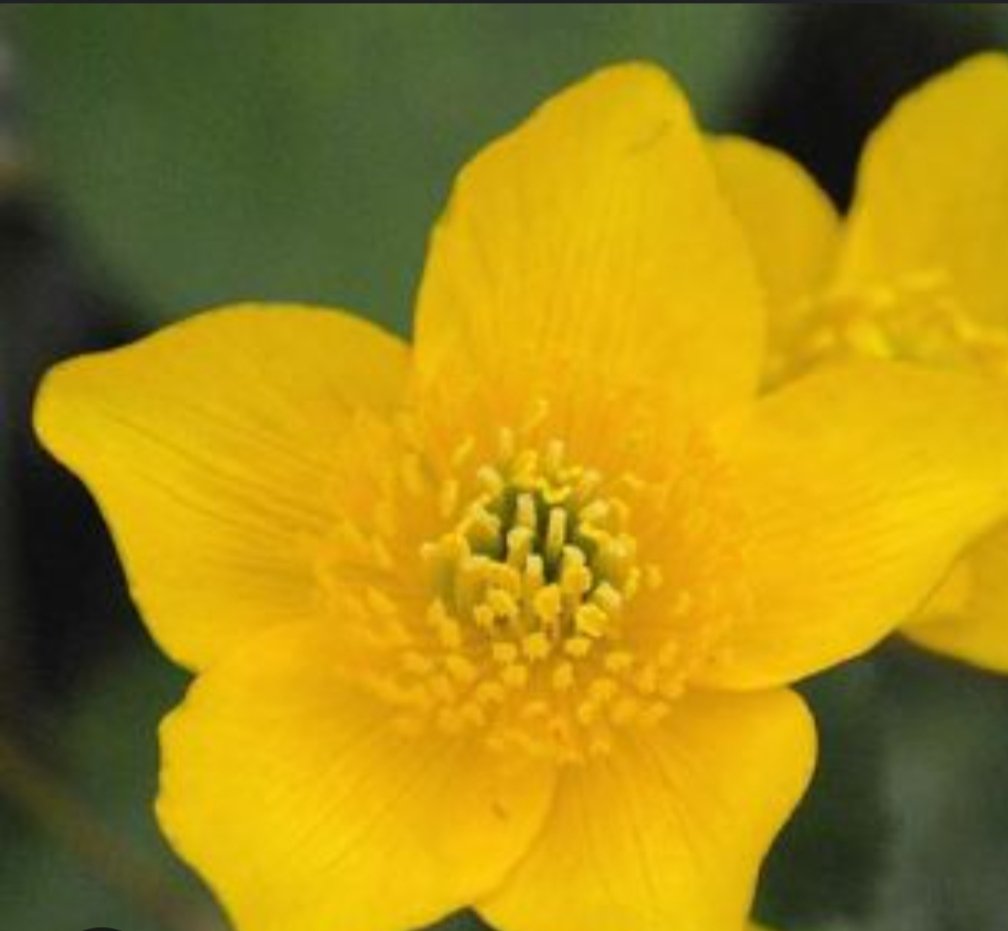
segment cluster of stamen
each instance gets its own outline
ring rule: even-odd
[[[442,682],[433,720],[444,731],[481,726],[489,743],[501,747],[519,743],[524,750],[571,759],[608,749],[611,724],[656,722],[667,710],[655,671],[648,697],[626,685],[638,660],[623,642],[626,611],[643,588],[654,590],[662,584],[658,567],[640,561],[636,538],[628,531],[631,515],[625,496],[634,492],[634,477],[624,475],[612,482],[593,469],[568,462],[560,441],[519,449],[513,432],[502,429],[494,461],[470,467],[470,482],[451,477],[442,482],[438,495],[441,514],[452,526],[441,536],[422,545],[420,555],[428,571],[432,594],[426,617],[441,649],[439,657],[409,658],[428,689],[440,664],[450,681]],[[463,471],[468,452],[463,444],[455,458]]]
[[[431,567],[438,596],[432,610],[478,629],[506,656],[511,646],[530,658],[542,659],[556,650],[575,657],[587,654],[595,640],[617,636],[623,609],[639,590],[644,572],[637,563],[637,541],[627,532],[628,506],[620,497],[599,495],[602,478],[596,471],[565,463],[562,444],[553,441],[543,454],[533,448],[515,452],[505,432],[500,463],[477,470],[479,493],[463,510],[456,526],[435,542],[423,545],[422,556]],[[651,584],[657,584],[657,568],[648,567]]]
[[[891,359],[918,362],[941,367],[970,367],[1008,378],[1008,332],[984,325],[965,312],[952,287],[948,275],[938,271],[923,271],[906,275],[883,286],[836,290],[814,299],[814,304],[800,314],[811,322],[791,345],[784,348],[772,362],[769,381],[775,383],[806,370],[825,360],[848,357]]]
[[[577,460],[540,425],[501,431],[494,440],[465,438],[448,454],[435,455],[412,427],[384,434],[374,425],[361,425],[360,444],[375,448],[373,462],[363,475],[353,458],[358,495],[340,489],[341,512],[320,569],[343,626],[356,631],[365,650],[351,673],[387,704],[403,733],[471,734],[495,750],[515,749],[571,763],[608,751],[621,730],[653,727],[663,720],[698,666],[716,660],[733,619],[746,609],[738,530],[741,525],[720,460],[708,443],[686,430],[679,445],[665,443],[649,461],[661,463],[656,475],[592,467]],[[627,430],[609,439],[610,461],[639,462],[641,443],[655,442],[654,431]]]

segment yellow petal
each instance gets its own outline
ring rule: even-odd
[[[1008,673],[1008,525],[1002,523],[965,552],[953,568],[947,578],[923,608],[901,631],[919,645],[991,670]]]
[[[680,701],[661,729],[619,744],[610,757],[564,771],[558,784],[554,806],[534,847],[501,888],[476,907],[501,931],[669,931],[737,931],[745,925],[760,861],[807,784],[815,753],[814,726],[800,698],[784,690],[750,695],[692,694]]]
[[[156,639],[179,663],[200,668],[242,639],[267,625],[309,617],[316,608],[312,569],[302,543],[323,533],[329,459],[356,408],[387,413],[400,401],[409,361],[406,345],[370,325],[336,311],[291,307],[240,306],[195,316],[126,348],[73,359],[56,367],[44,380],[36,406],[36,427],[45,445],[90,487],[110,524],[135,597]]]
[[[435,735],[409,738],[394,727],[390,707],[343,683],[337,671],[342,661],[340,638],[328,624],[274,627],[199,677],[182,706],[167,719],[162,730],[162,780],[158,816],[173,846],[202,874],[241,931],[329,931],[347,927],[362,931],[399,931],[425,925],[487,892],[527,849],[548,808],[553,784],[552,768],[485,750],[477,740]]]
[[[791,681],[848,658],[870,647],[910,614],[936,586],[959,551],[1002,516],[1008,504],[1008,427],[1003,399],[988,381],[896,364],[862,363],[823,370],[763,399],[746,422],[737,423],[724,433],[737,469],[740,493],[750,521],[747,571],[752,585],[753,611],[736,619],[725,653],[700,676],[703,682],[744,689]]]
[[[738,224],[719,189],[711,163],[683,95],[660,69],[642,63],[608,68],[556,95],[515,131],[487,147],[460,173],[447,210],[434,231],[419,296],[416,359],[426,378],[458,385],[474,375],[482,379],[485,404],[506,421],[530,394],[591,407],[596,385],[656,383],[663,391],[707,407],[719,407],[753,393],[761,363],[763,311],[754,268]]]
[[[813,308],[811,297],[821,286],[835,256],[839,226],[836,212],[828,197],[798,163],[784,153],[744,138],[724,137],[711,139],[709,144],[719,178],[743,225],[767,292],[769,355],[787,345],[807,321]]]
[[[924,84],[922,88],[902,99],[871,137],[859,168],[856,196],[846,236],[839,284],[846,287],[917,285],[930,280],[947,287],[954,299],[976,318],[1008,325],[1008,276],[1005,269],[1005,244],[1008,238],[1008,59],[1004,54],[978,55]]]

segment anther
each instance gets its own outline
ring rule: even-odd
[[[522,493],[517,496],[516,505],[515,521],[517,526],[525,528],[534,533],[537,528],[537,516],[535,502],[531,493]]]
[[[552,630],[556,630],[562,606],[561,593],[559,588],[555,585],[547,585],[535,593],[533,600],[533,608],[536,616],[542,625]]]
[[[568,637],[564,642],[564,650],[570,656],[577,659],[587,656],[592,647],[592,639],[588,637],[579,635]]]
[[[504,489],[504,480],[498,470],[490,466],[482,466],[477,473],[477,479],[483,491],[487,494],[493,496],[499,495]]]
[[[544,465],[547,471],[554,474],[559,471],[563,463],[564,455],[564,445],[562,441],[558,440],[552,440],[547,446],[546,453],[544,460]]]
[[[541,631],[534,631],[523,638],[522,643],[522,647],[525,654],[530,660],[540,660],[545,658],[551,653],[551,640]]]
[[[603,581],[592,591],[591,600],[603,610],[610,617],[618,613],[621,609],[623,605],[623,596],[610,583]]]
[[[509,565],[517,569],[524,567],[530,555],[534,539],[533,531],[524,526],[516,526],[509,530],[506,538],[507,560]]]
[[[595,640],[600,637],[606,632],[608,625],[608,616],[604,610],[593,604],[583,604],[575,611],[575,625],[577,632]]]
[[[545,557],[548,563],[559,561],[566,540],[567,522],[568,516],[566,510],[560,507],[553,507],[549,513],[546,539],[545,544]]]

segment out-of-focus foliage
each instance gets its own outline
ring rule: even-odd
[[[971,931],[978,928],[997,928],[1003,922],[1008,898],[1008,794],[1004,790],[1008,768],[1008,680],[905,649],[889,659],[882,669],[881,704],[876,709],[887,750],[884,790],[893,830],[886,869],[879,879],[877,908],[867,931]]]
[[[196,879],[169,853],[154,824],[151,806],[157,764],[156,727],[161,716],[179,700],[185,678],[151,649],[93,669],[68,712],[39,719],[44,732],[32,744],[44,754],[47,745],[58,745],[60,753],[50,772],[23,772],[48,814],[11,808],[0,794],[0,923],[6,928],[28,931],[106,926],[115,928],[214,931],[223,926]],[[10,776],[0,777],[0,788],[8,788]],[[8,763],[0,748],[0,766]]]
[[[820,752],[815,777],[800,811],[778,840],[764,869],[759,912],[773,927],[818,927],[839,917],[861,922],[870,914],[875,885],[886,864],[886,852],[892,829],[883,791],[887,763],[884,731],[874,723],[881,694],[877,664],[871,657],[822,675],[802,689],[814,710],[819,734]],[[828,877],[828,893],[822,886]]]
[[[1008,43],[1006,8],[821,5],[371,5],[22,6],[9,20],[23,149],[45,230],[55,213],[68,235],[40,243],[39,228],[4,221],[5,176],[0,175],[0,587],[0,706],[58,787],[136,853],[97,864],[9,801],[0,778],[0,928],[22,931],[109,926],[131,931],[216,931],[215,909],[158,837],[150,809],[155,783],[157,718],[181,696],[184,680],[139,635],[96,518],[79,492],[29,445],[26,410],[34,378],[46,363],[213,303],[245,297],[342,303],[405,333],[428,230],[456,169],[472,152],[561,85],[610,60],[657,59],[682,79],[709,127],[754,132],[803,156],[838,198],[843,198],[865,130],[908,84],[978,47]],[[1004,922],[1008,868],[1008,682],[898,647],[807,684],[822,734],[821,768],[809,797],[767,863],[760,913],[782,931],[994,931]],[[465,912],[442,923],[442,931],[479,931],[479,921]],[[147,875],[157,880],[138,897],[121,887]],[[67,686],[17,693],[18,682]]]
[[[19,24],[28,121],[39,169],[89,246],[152,311],[164,316],[239,297],[302,299],[349,306],[404,331],[430,222],[437,214],[455,170],[477,148],[518,120],[544,97],[605,62],[652,57],[681,76],[705,118],[723,124],[736,90],[766,60],[778,11],[759,5],[460,5],[208,6],[82,6],[25,9]]]

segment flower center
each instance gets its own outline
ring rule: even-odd
[[[859,357],[912,361],[940,367],[970,367],[1008,378],[1008,333],[979,323],[966,314],[955,294],[948,276],[938,271],[923,271],[908,275],[887,286],[837,292],[823,296],[808,314],[811,322],[772,362],[769,380],[776,384],[829,359]]]
[[[704,434],[687,428],[677,435],[638,426],[630,412],[605,438],[606,462],[634,463],[642,473],[593,466],[575,459],[541,420],[519,430],[501,429],[495,440],[466,438],[451,451],[415,427],[363,433],[348,445],[347,483],[357,483],[357,493],[338,497],[360,507],[339,519],[320,569],[341,623],[357,633],[365,651],[347,672],[386,703],[403,733],[470,734],[495,750],[515,750],[573,763],[610,750],[618,730],[653,727],[663,720],[695,671],[720,657],[732,622],[749,609],[743,561],[743,526],[725,466]],[[360,449],[370,449],[368,470],[359,470]]]
[[[499,462],[477,470],[478,492],[462,513],[454,528],[421,551],[432,570],[439,609],[482,632],[492,643],[512,645],[539,659],[558,649],[574,656],[587,654],[593,641],[618,635],[623,608],[638,592],[644,572],[637,562],[637,542],[626,529],[630,511],[624,500],[602,490],[603,477],[596,471],[565,462],[563,444],[554,440],[543,453],[533,448],[514,452],[512,439],[505,433]],[[649,582],[657,585],[658,569],[649,566]]]
[[[438,491],[439,509],[451,528],[420,547],[432,595],[425,615],[438,643],[426,656],[411,655],[404,662],[419,675],[414,684],[434,695],[433,722],[445,733],[481,727],[489,744],[502,749],[513,747],[570,761],[609,749],[612,724],[655,723],[668,711],[667,699],[680,687],[662,679],[656,662],[646,672],[626,637],[627,609],[635,599],[663,585],[659,567],[639,559],[638,543],[630,529],[633,511],[629,500],[646,493],[644,481],[625,474],[611,480],[596,470],[568,461],[561,441],[519,447],[513,432],[502,429],[495,458],[443,480]]]

